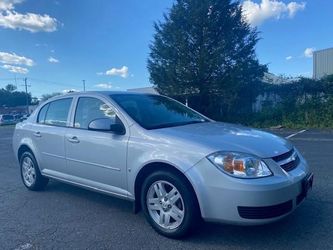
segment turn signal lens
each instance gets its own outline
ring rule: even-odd
[[[244,172],[245,170],[244,162],[240,160],[235,160],[234,163],[234,171],[237,171]]]

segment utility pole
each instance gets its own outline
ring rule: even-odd
[[[15,85],[17,89],[18,87],[17,82],[17,78],[15,73]]]
[[[85,92],[86,91],[85,80],[82,80],[83,84],[83,91]]]
[[[24,78],[24,83],[26,95],[26,109],[28,115],[29,113],[29,104],[28,91],[27,78]]]

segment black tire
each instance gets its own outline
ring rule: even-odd
[[[199,206],[193,189],[185,178],[176,173],[161,170],[153,173],[148,176],[143,183],[141,191],[141,205],[144,213],[147,220],[150,224],[158,233],[171,238],[180,238],[185,236],[191,233],[201,218]],[[148,210],[147,205],[147,196],[149,189],[152,185],[159,181],[165,181],[172,184],[177,190],[181,196],[184,206],[184,215],[182,221],[178,227],[173,229],[168,229],[164,228],[154,221]]]
[[[31,152],[27,151],[21,155],[20,162],[20,168],[21,178],[23,183],[29,190],[36,191],[43,190],[46,186],[48,183],[49,179],[41,175],[37,162],[34,156]],[[33,182],[29,186],[26,182],[23,176],[23,163],[26,158],[28,158],[31,160],[33,169],[34,169],[35,173],[35,177]]]

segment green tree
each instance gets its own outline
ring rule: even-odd
[[[321,80],[323,82],[324,82],[325,91],[329,93],[332,97],[333,95],[333,74],[329,75],[328,75]]]
[[[9,84],[5,86],[5,89],[9,92],[13,92],[18,88],[16,86],[12,84]]]
[[[255,97],[254,87],[260,80],[267,69],[266,65],[260,65],[256,57],[255,48],[258,41],[258,33],[255,28],[251,28],[242,15],[242,9],[239,1],[225,0],[177,0],[173,5],[168,15],[164,15],[164,22],[155,23],[155,33],[153,41],[150,47],[151,51],[148,60],[148,67],[151,82],[164,94],[173,96],[180,95],[198,96],[189,105],[206,114],[215,116],[221,112],[225,115],[239,109],[239,107],[250,109],[252,101]]]
[[[21,91],[11,91],[11,89],[8,90],[7,88],[8,84],[5,88],[1,88],[0,91],[0,106],[13,107],[17,106],[21,106],[26,105],[26,99],[27,95],[25,92]],[[31,102],[31,95],[29,92],[28,97],[28,101],[30,105]]]
[[[61,93],[55,92],[54,93],[48,94],[43,94],[41,97],[41,102],[43,102],[55,96],[61,95]]]

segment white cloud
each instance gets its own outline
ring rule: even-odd
[[[286,59],[288,61],[294,58],[291,56],[287,56]]]
[[[49,57],[48,60],[50,63],[59,63],[59,60],[53,57]]]
[[[65,89],[61,91],[63,92],[61,93],[65,93],[63,94],[74,92],[78,92],[78,90],[76,89]]]
[[[26,68],[25,68],[17,66],[10,65],[4,64],[6,65],[0,66],[4,69],[8,70],[9,72],[21,74],[26,74],[30,71]]]
[[[304,56],[308,58],[312,58],[313,54],[313,53],[315,50],[315,48],[306,48],[304,52]]]
[[[0,62],[6,64],[24,65],[29,66],[33,66],[34,64],[33,60],[29,58],[22,56],[16,55],[15,53],[11,53],[3,52],[0,51]]]
[[[305,9],[306,5],[306,3],[304,2],[300,3],[294,2],[292,2],[287,5],[289,14],[288,12],[290,18],[294,17],[297,12],[299,11],[303,11]]]
[[[22,30],[26,30],[32,32],[38,32],[42,31],[47,32],[52,32],[56,30],[58,23],[56,19],[46,14],[42,15],[33,13],[22,14],[15,11],[15,5],[24,1],[22,0],[0,0],[0,26],[5,28]]]
[[[96,75],[100,76],[104,75],[104,72],[97,72]]]
[[[242,5],[244,17],[252,26],[257,26],[264,22],[265,20],[273,18],[276,19],[287,18],[285,17],[293,18],[297,12],[305,9],[306,5],[304,2],[300,3],[295,2],[291,2],[287,4],[281,1],[277,0],[261,0],[261,3],[256,3],[251,0],[245,0]]]
[[[128,67],[126,66],[124,66],[119,69],[115,68],[113,68],[105,72],[107,73],[104,74],[108,75],[113,76],[119,76],[123,78],[127,78],[128,76]]]
[[[22,0],[1,0],[0,3],[0,10],[10,10],[14,9],[14,5],[20,3],[24,1]]]
[[[18,13],[14,11],[6,11],[2,13],[0,13],[0,26],[6,28],[22,30],[26,30],[34,33],[35,32],[40,32],[42,31],[47,32],[51,32],[56,31],[57,27],[57,19],[53,18],[46,14],[42,15],[32,13],[22,14]]]
[[[96,84],[95,87],[106,89],[111,89],[112,88],[112,84],[108,83],[99,83],[101,84]]]

